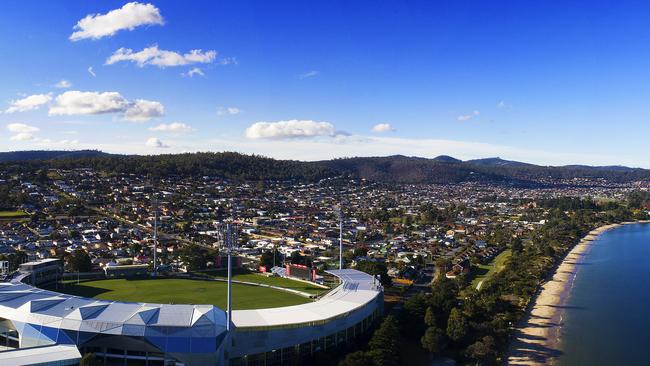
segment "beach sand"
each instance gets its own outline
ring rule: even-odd
[[[589,247],[589,243],[597,238],[599,234],[616,227],[637,222],[628,222],[620,224],[613,224],[600,227],[589,232],[567,255],[557,269],[552,278],[542,285],[540,291],[532,303],[525,318],[515,332],[513,340],[510,346],[505,365],[546,365],[553,364],[561,353],[559,349],[559,338],[562,320],[562,313],[564,302],[571,288],[578,264]]]

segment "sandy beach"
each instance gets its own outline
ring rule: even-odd
[[[553,364],[561,353],[558,348],[560,331],[562,323],[562,307],[567,295],[571,288],[578,264],[589,247],[590,242],[596,239],[599,234],[616,227],[627,224],[633,224],[638,222],[628,222],[620,224],[613,224],[600,227],[591,231],[569,252],[557,269],[552,278],[542,285],[540,292],[532,302],[528,313],[516,331],[507,356],[506,365],[544,365]]]

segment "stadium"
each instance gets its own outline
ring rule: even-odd
[[[373,276],[352,269],[334,270],[326,272],[338,279],[338,284],[330,291],[316,300],[298,305],[232,311],[232,325],[228,331],[226,311],[213,305],[144,303],[117,301],[68,295],[35,287],[30,284],[47,280],[54,272],[44,263],[10,282],[0,283],[0,348],[6,352],[0,352],[0,364],[77,365],[82,354],[93,353],[99,365],[271,365],[296,364],[317,353],[341,347],[364,334],[383,311],[383,288]]]

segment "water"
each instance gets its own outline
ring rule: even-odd
[[[587,251],[582,264],[578,265],[577,273],[571,291],[566,300],[560,342],[562,353],[558,363],[563,366],[594,365],[650,365],[650,224],[640,224],[623,226],[602,234],[599,239],[591,243],[592,247]]]

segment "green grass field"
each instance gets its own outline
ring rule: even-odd
[[[109,300],[171,304],[212,304],[222,309],[226,309],[227,295],[227,286],[226,282],[182,279],[109,279],[107,280],[83,281],[78,284],[74,281],[69,281],[59,287],[56,291],[73,295]],[[307,298],[279,290],[247,285],[233,284],[233,309],[238,310],[261,308],[269,308],[296,305],[311,302]]]
[[[502,270],[505,265],[506,260],[510,257],[512,253],[510,249],[506,249],[498,255],[491,261],[487,264],[482,264],[474,269],[475,275],[471,283],[470,288],[474,289],[478,289],[479,283],[481,283],[489,278],[499,271]]]
[[[280,277],[267,277],[263,275],[252,273],[243,269],[233,270],[233,278],[234,280],[258,283],[286,288],[308,293],[314,295],[318,295],[328,290],[302,282]],[[214,278],[227,278],[227,274],[226,270],[213,270],[201,272],[202,273]]]

